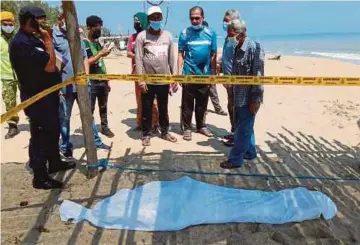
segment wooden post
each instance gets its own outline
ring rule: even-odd
[[[94,165],[98,163],[97,152],[92,124],[93,122],[93,116],[91,110],[90,100],[89,96],[88,87],[81,85],[77,85],[78,104],[79,106],[81,119],[86,151],[87,159],[87,164]],[[79,32],[79,28],[75,6],[74,2],[67,0],[63,0],[62,5],[64,16],[66,21],[67,37],[69,42],[74,74],[84,73],[84,62],[81,49],[81,41]],[[98,172],[98,168],[88,168],[88,177],[94,177]]]

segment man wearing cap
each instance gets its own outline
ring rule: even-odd
[[[51,29],[46,24],[46,15],[43,9],[33,6],[25,6],[20,10],[19,15],[20,29],[12,41],[10,47],[10,59],[17,76],[19,83],[21,101],[24,101],[45,90],[61,82],[61,75],[56,65],[56,57],[52,39]],[[55,91],[39,100],[25,109],[25,114],[30,118],[30,133],[31,135],[29,147],[29,164],[32,169],[34,174],[33,183],[33,187],[37,189],[45,189],[62,188],[63,183],[52,178],[48,175],[61,171],[67,170],[76,167],[74,163],[65,162],[61,160],[58,145],[60,132],[59,115],[59,91]],[[47,162],[49,166],[47,169]]]
[[[136,39],[135,46],[135,61],[137,74],[175,74],[177,69],[176,64],[176,57],[174,51],[174,45],[171,34],[169,32],[162,30],[162,20],[163,18],[161,9],[157,6],[153,6],[148,9],[149,28],[139,33]],[[169,93],[169,84],[165,84],[160,82],[140,81],[139,85],[142,92],[142,128],[143,131],[142,146],[150,146],[150,136],[152,125],[152,118],[154,98],[156,97],[158,103],[159,119],[161,134],[162,139],[172,142],[176,142],[178,140],[169,133],[168,97]]]
[[[15,19],[13,13],[6,11],[0,12],[1,24],[1,36],[0,40],[1,54],[1,69],[2,91],[2,96],[5,106],[6,112],[16,106],[17,88],[17,82],[14,74],[12,68],[9,58],[9,44],[13,37],[14,33]],[[19,116],[15,113],[7,122],[9,126],[8,132],[5,136],[5,140],[13,137],[19,133],[17,126],[19,120]]]
[[[66,157],[73,157],[72,150],[73,146],[70,140],[70,121],[73,105],[76,99],[78,100],[76,88],[76,84],[72,84],[68,86],[63,88],[62,87],[60,98],[60,108],[59,110],[60,114],[61,134],[62,142],[60,148],[61,153]],[[60,53],[65,61],[64,67],[61,71],[62,75],[62,81],[72,78],[74,75],[69,43],[66,34],[66,29],[65,18],[61,12],[58,17],[58,23],[53,29],[53,42],[55,50]],[[95,143],[98,149],[110,149],[110,147],[104,144],[99,136],[97,128],[93,120],[93,128],[95,140]],[[84,59],[84,63],[85,73],[88,74],[89,72],[89,64],[86,51],[84,42],[81,40],[82,55]]]
[[[191,75],[216,75],[216,58],[217,52],[216,33],[203,25],[204,16],[204,12],[202,8],[197,5],[189,10],[189,17],[191,22],[191,26],[183,30],[180,34],[178,48],[178,62],[179,74],[182,70],[182,74]],[[192,115],[195,108],[195,115],[197,131],[208,137],[214,136],[207,127],[205,123],[205,113],[206,113],[209,96],[210,85],[206,84],[183,84],[182,99],[182,103],[181,108],[184,131],[183,139],[190,141],[192,138],[191,127]]]

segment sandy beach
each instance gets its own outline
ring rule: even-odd
[[[205,244],[242,244],[246,245],[261,244],[314,244],[331,245],[360,244],[360,183],[311,180],[248,178],[236,176],[218,176],[194,174],[188,177],[226,187],[272,191],[303,186],[309,189],[321,191],[331,197],[338,207],[337,216],[328,222],[323,219],[279,225],[234,223],[219,225],[202,225],[175,232],[141,232],[98,229],[87,222],[75,225],[62,222],[59,216],[59,207],[63,200],[71,200],[87,207],[92,207],[99,201],[123,188],[133,188],[155,180],[173,180],[183,177],[182,173],[158,172],[122,172],[109,169],[92,179],[87,179],[82,172],[80,164],[86,162],[78,107],[74,106],[71,123],[71,140],[74,145],[74,157],[79,161],[79,169],[58,174],[55,178],[66,182],[66,188],[62,190],[46,191],[33,189],[31,185],[32,176],[28,172],[28,155],[29,127],[23,112],[20,113],[20,134],[13,139],[4,140],[8,125],[2,124],[1,151],[1,244],[10,244],[170,244],[196,245]],[[230,172],[283,175],[332,176],[360,178],[360,87],[269,86],[265,86],[265,102],[256,119],[255,131],[259,157],[256,161],[249,162],[242,168]],[[228,172],[219,168],[219,163],[226,158],[229,149],[222,144],[220,137],[227,134],[230,129],[229,118],[212,113],[213,107],[209,101],[206,122],[216,137],[210,138],[194,133],[192,142],[183,141],[179,128],[181,89],[169,99],[169,107],[171,130],[178,140],[175,144],[168,143],[157,137],[152,138],[150,147],[143,148],[140,141],[141,133],[133,130],[135,126],[136,106],[133,82],[111,81],[111,91],[109,99],[109,125],[115,134],[115,138],[109,139],[102,135],[103,142],[114,145],[110,152],[98,150],[98,158],[109,157],[110,161],[125,167],[140,168]],[[280,61],[266,60],[265,75],[292,76],[339,76],[360,77],[360,65],[318,58],[287,56],[282,56]],[[123,56],[110,55],[106,60],[108,73],[126,74],[130,72],[130,60]],[[225,90],[222,85],[217,85],[221,106],[226,110],[227,99]],[[100,122],[98,110],[94,113],[96,122]],[[27,202],[26,206],[20,206],[20,202]]]

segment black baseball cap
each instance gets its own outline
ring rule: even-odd
[[[46,17],[46,15],[45,11],[41,8],[34,6],[26,6],[22,8],[19,13],[19,16],[27,16],[35,18],[44,17]]]

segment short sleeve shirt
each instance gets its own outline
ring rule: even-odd
[[[66,81],[66,80],[71,78],[74,76],[73,67],[71,56],[69,43],[67,38],[65,34],[58,29],[59,28],[55,27],[53,29],[53,41],[54,47],[57,52],[61,54],[61,58],[64,65],[63,69],[61,71],[62,77],[62,81]],[[81,50],[83,59],[87,58],[87,55],[85,47],[85,43],[81,40]],[[73,85],[69,85],[66,89],[63,89],[63,92],[76,92],[76,87],[73,83]]]
[[[211,66],[211,53],[217,53],[217,46],[216,33],[208,27],[204,27],[200,30],[195,30],[191,27],[188,27],[181,32],[179,36],[179,40],[178,45],[179,52],[183,52],[185,53],[183,69],[182,74],[205,75],[212,75]]]

